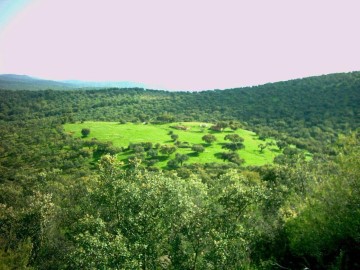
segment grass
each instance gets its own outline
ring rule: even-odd
[[[277,146],[269,146],[261,153],[257,145],[275,141],[266,138],[266,141],[259,140],[258,136],[253,132],[243,129],[239,129],[234,132],[230,129],[226,129],[221,132],[214,132],[207,129],[212,125],[208,123],[191,122],[177,123],[178,122],[157,125],[147,124],[149,125],[132,123],[120,124],[116,122],[92,122],[88,121],[83,123],[64,124],[65,131],[72,134],[76,137],[81,137],[81,130],[88,127],[91,131],[86,140],[96,138],[101,141],[111,141],[115,146],[122,147],[127,147],[130,143],[151,142],[155,145],[156,143],[173,145],[174,143],[169,134],[170,131],[179,136],[178,140],[182,142],[187,142],[191,145],[196,144],[201,144],[205,147],[205,151],[197,155],[189,148],[178,148],[176,153],[187,154],[189,159],[186,163],[208,163],[215,162],[222,163],[225,162],[215,156],[218,153],[227,151],[221,147],[224,143],[229,142],[224,140],[225,135],[231,133],[238,133],[244,140],[245,148],[237,151],[241,158],[245,160],[245,166],[271,164],[273,160],[280,152]],[[201,138],[208,133],[212,133],[218,140],[210,145],[205,143]],[[126,160],[131,153],[128,151],[117,154],[120,160]],[[189,130],[177,130],[169,126],[183,125],[190,128]],[[161,161],[156,166],[164,168],[168,160],[163,157]],[[201,126],[202,123],[207,126],[205,130]],[[175,153],[169,157],[173,158]]]

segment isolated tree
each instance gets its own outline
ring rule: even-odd
[[[223,152],[219,154],[222,160],[225,161],[227,160],[228,161],[239,165],[245,162],[244,161],[244,160],[240,158],[238,153],[234,152]]]
[[[175,146],[167,145],[162,145],[160,149],[160,152],[165,155],[169,155],[168,156],[175,152],[177,148]]]
[[[237,134],[229,134],[224,137],[224,140],[229,140],[232,142],[230,143],[226,143],[222,148],[228,149],[234,151],[241,149],[242,149],[246,146],[243,143],[244,139]]]
[[[87,137],[90,133],[90,129],[88,128],[83,128],[81,131],[81,133],[83,137]]]
[[[259,144],[258,147],[260,149],[260,153],[263,153],[263,149],[264,150],[269,146],[273,145],[273,143],[270,143],[268,142],[264,144]]]
[[[179,135],[175,134],[171,134],[171,138],[174,142],[175,141],[178,139]]]
[[[209,144],[210,144],[216,141],[216,137],[214,135],[210,134],[207,134],[203,136],[202,139],[204,141]]]
[[[228,149],[232,151],[234,151],[245,148],[245,145],[241,142],[230,142],[232,143],[227,143],[222,146],[223,149]]]
[[[198,144],[194,144],[191,149],[198,154],[204,152],[205,149],[202,145]]]
[[[182,166],[184,162],[188,160],[189,158],[189,156],[185,154],[183,154],[177,153],[175,157],[175,161],[176,159],[181,166]]]
[[[259,144],[258,147],[260,149],[260,153],[263,153],[264,149],[268,146],[265,144]]]
[[[229,134],[224,137],[224,140],[230,140],[232,142],[242,142],[245,140],[237,134],[233,133],[235,134]]]

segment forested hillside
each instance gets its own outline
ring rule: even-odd
[[[178,121],[199,121],[216,122],[222,120],[239,120],[246,126],[266,136],[280,136],[279,132],[291,137],[290,141],[300,147],[317,151],[336,141],[338,133],[343,133],[357,128],[360,123],[360,71],[346,74],[336,74],[302,79],[270,84],[255,87],[190,93],[186,92],[172,92],[137,89],[122,89],[58,91],[0,91],[0,119],[6,121],[36,119],[53,116],[61,117],[63,122],[69,122],[85,120],[142,122],[149,121],[154,122],[159,121],[163,122]]]
[[[360,147],[360,72],[315,77],[245,88],[196,92],[171,92],[139,89],[59,90],[24,91],[0,90],[0,269],[306,269],[360,269],[360,209]],[[155,153],[158,149],[147,142],[129,145],[128,149],[117,148],[110,142],[86,138],[91,130],[84,131],[83,138],[64,131],[64,123],[74,123],[86,125],[86,121],[114,121],[122,124],[129,122],[154,125],[177,122],[196,121],[211,123],[213,131],[220,139],[229,135],[228,161],[222,164],[182,164],[162,170],[146,165],[140,156],[134,155],[125,168],[117,156],[124,151]],[[243,141],[230,132],[238,128],[245,128],[255,132],[260,140],[275,139],[280,152],[274,163],[262,166],[244,166],[236,152]],[[313,154],[311,159],[306,159],[300,149],[304,149]],[[230,131],[223,134],[225,127]]]

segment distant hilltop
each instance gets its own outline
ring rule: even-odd
[[[49,80],[32,77],[27,75],[7,74],[0,74],[0,89],[9,90],[46,90],[50,89],[55,90],[85,89],[112,88],[148,88],[145,84],[126,81],[117,82],[112,81],[106,82],[97,82],[73,80],[61,81]]]
[[[0,74],[0,90],[66,90],[87,89],[91,90],[111,88],[124,88],[122,89],[137,88],[157,90],[175,91],[176,90],[166,89],[141,83],[126,81],[92,81],[70,80],[66,80],[60,81],[43,79],[29,76],[28,75],[6,74]],[[346,80],[350,76],[360,77],[360,71],[352,71],[354,72],[342,73],[338,73],[295,79],[284,81],[267,83],[263,86],[270,84],[278,86],[282,83],[287,82],[296,82],[306,80],[309,82],[320,78],[324,84],[329,80]],[[233,88],[228,88],[228,90],[232,89],[261,87],[261,84],[256,86],[241,86]],[[175,92],[183,91],[190,91],[188,90],[177,90]],[[218,89],[207,89],[210,90],[220,90]],[[199,92],[197,90],[193,92]]]

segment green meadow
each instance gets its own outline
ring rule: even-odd
[[[162,145],[174,145],[174,141],[171,138],[169,133],[177,134],[179,142],[188,142],[190,146],[194,144],[202,144],[205,148],[205,152],[197,154],[189,148],[177,148],[176,152],[167,157],[159,154],[159,162],[155,165],[161,168],[165,168],[168,160],[174,158],[176,153],[186,154],[190,158],[184,163],[210,163],[214,162],[221,163],[227,162],[217,157],[217,153],[229,151],[221,148],[228,141],[223,138],[228,134],[235,133],[244,139],[245,148],[236,151],[245,162],[243,166],[271,164],[275,156],[280,155],[280,150],[275,144],[267,147],[261,153],[258,146],[267,142],[276,142],[272,139],[260,140],[254,132],[242,129],[234,131],[229,128],[227,128],[220,132],[209,130],[209,128],[212,124],[208,123],[192,122],[179,122],[163,124],[138,124],[132,123],[120,124],[117,122],[93,122],[87,121],[83,123],[64,124],[65,131],[71,134],[75,137],[82,137],[81,131],[84,127],[90,129],[90,134],[83,140],[90,140],[94,138],[104,142],[111,141],[114,146],[126,148],[132,143],[150,142],[154,145],[158,143]],[[213,134],[217,140],[211,144],[205,143],[202,139],[203,136],[209,133]],[[118,154],[118,159],[126,161],[129,156],[133,154],[132,151],[124,151]],[[187,126],[189,130],[179,130],[172,127],[174,126],[181,126]]]

